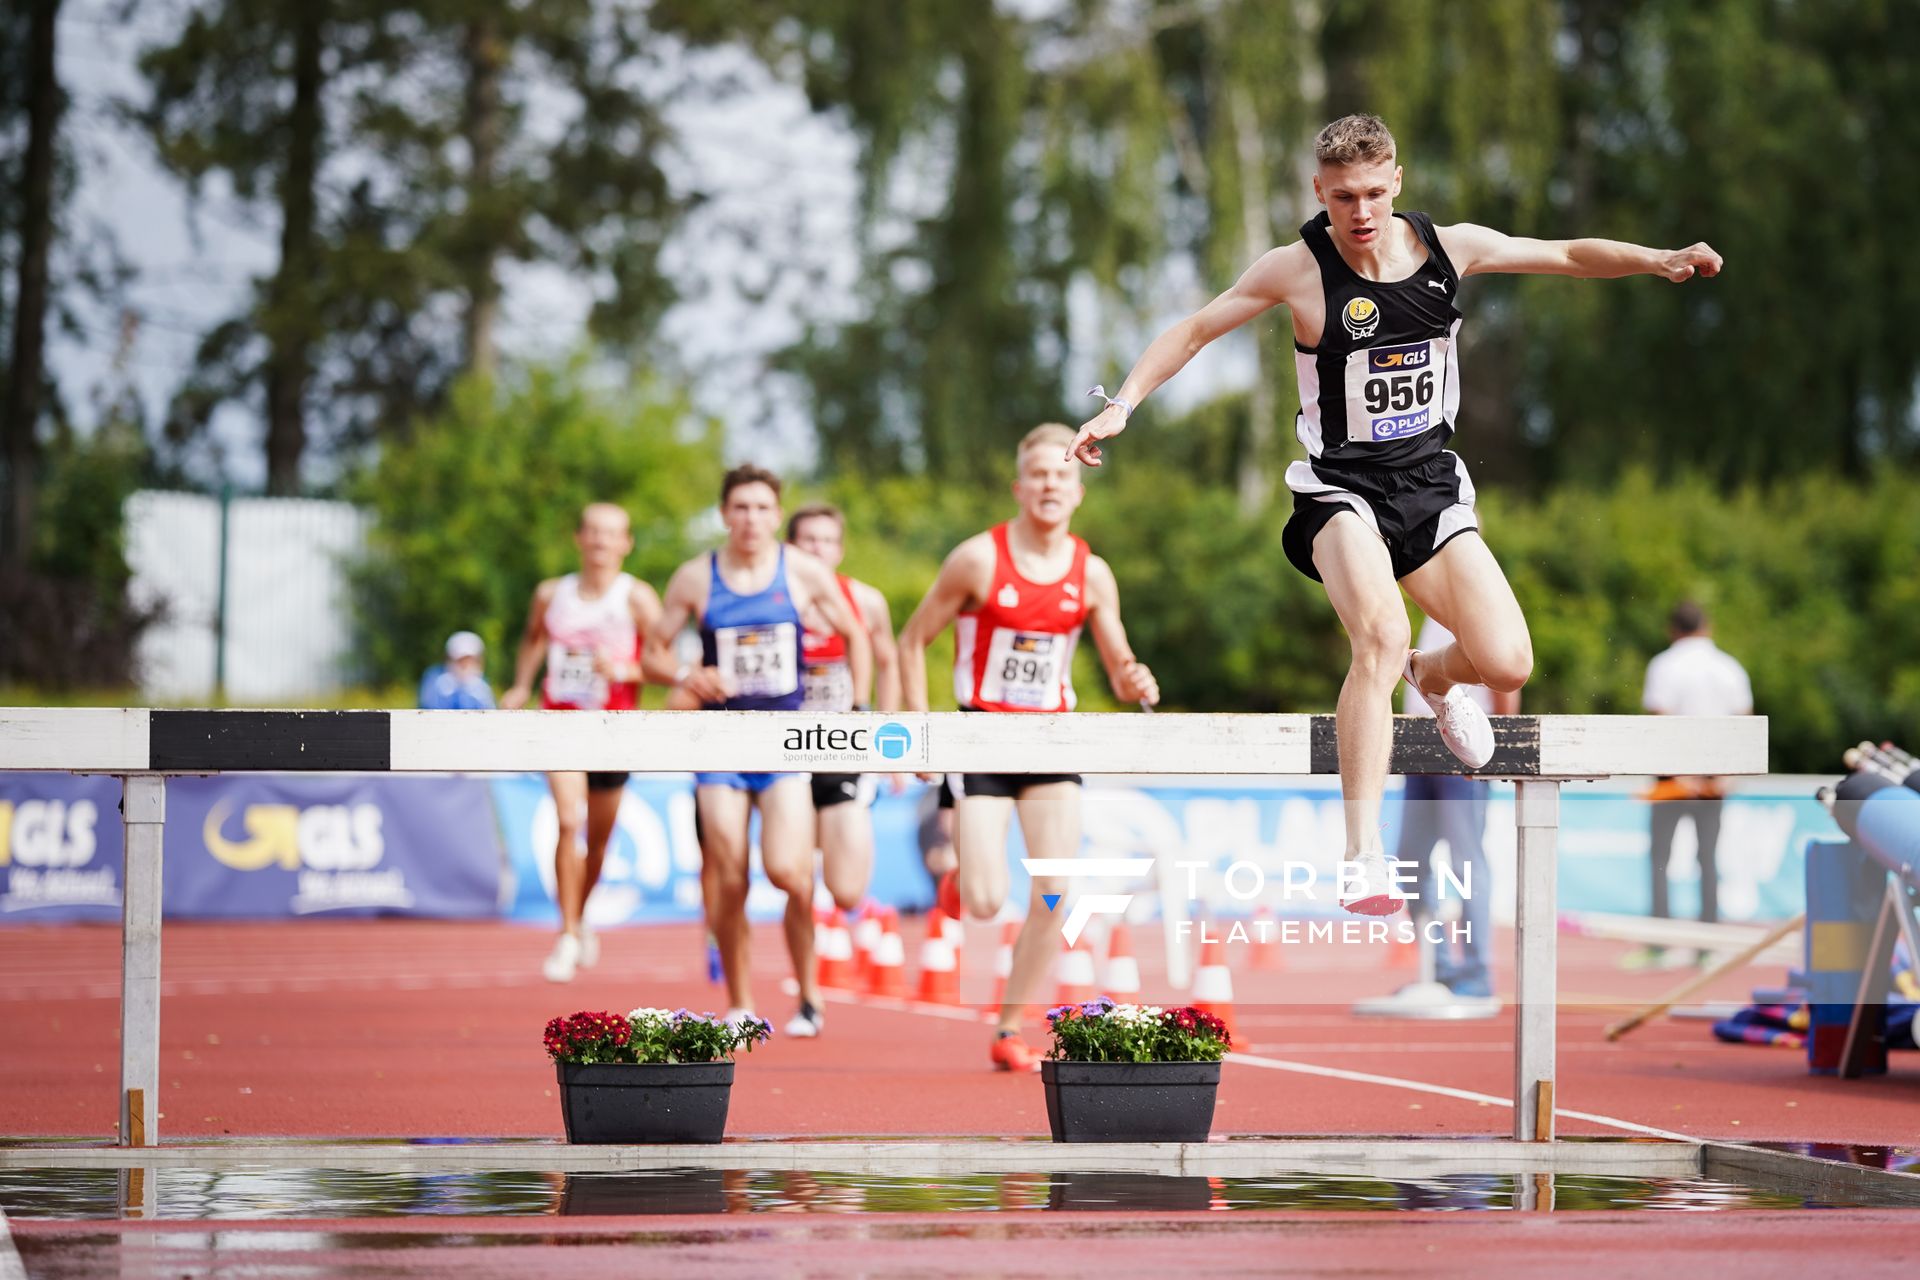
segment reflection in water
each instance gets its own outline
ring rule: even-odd
[[[0,1211],[21,1219],[110,1219],[135,1216],[165,1220],[371,1218],[426,1215],[493,1217],[797,1213],[1001,1212],[1027,1210],[1154,1212],[1262,1210],[1374,1211],[1689,1210],[1810,1207],[1827,1202],[1710,1179],[1564,1175],[1453,1175],[1398,1180],[1302,1174],[1258,1177],[1201,1177],[1079,1172],[910,1177],[815,1172],[678,1169],[612,1173],[474,1171],[434,1174],[330,1170],[161,1168],[147,1171],[66,1169],[0,1170]]]

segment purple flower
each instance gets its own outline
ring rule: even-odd
[[[1048,1011],[1047,1018],[1050,1023],[1058,1021],[1074,1012],[1078,1011],[1080,1007],[1069,1004],[1062,1004]]]
[[[1101,1015],[1110,1011],[1116,1006],[1110,998],[1103,995],[1080,1006],[1080,1011],[1086,1016],[1092,1017]]]

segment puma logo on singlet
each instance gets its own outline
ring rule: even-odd
[[[1430,280],[1426,282],[1429,287],[1434,287],[1444,293],[1448,290],[1445,282],[1436,280]]]

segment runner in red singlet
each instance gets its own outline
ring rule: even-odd
[[[1076,706],[1070,666],[1080,630],[1089,626],[1114,694],[1122,702],[1158,703],[1159,689],[1150,671],[1133,657],[1121,620],[1117,585],[1110,567],[1069,531],[1069,521],[1085,495],[1076,468],[1063,454],[1074,433],[1060,424],[1045,424],[1028,433],[1018,448],[1014,494],[1021,512],[1014,520],[968,539],[952,552],[898,639],[903,695],[907,711],[928,710],[925,648],[951,623],[955,628],[955,697],[961,709],[1008,713],[1064,712]],[[1031,857],[1076,857],[1081,839],[1080,777],[1073,774],[970,774],[951,777],[956,795],[955,843],[959,866],[940,881],[942,908],[987,920],[999,913],[1010,887],[1005,838],[1016,808]],[[1042,898],[1063,891],[1061,879],[1036,877],[1007,982],[991,1059],[997,1068],[1013,1071],[1037,1071],[1040,1058],[1019,1036],[1023,1010],[1059,945],[1059,932]]]

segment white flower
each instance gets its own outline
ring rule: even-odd
[[[655,1007],[641,1007],[631,1011],[627,1016],[630,1021],[650,1020],[669,1021],[672,1017],[672,1011]]]

